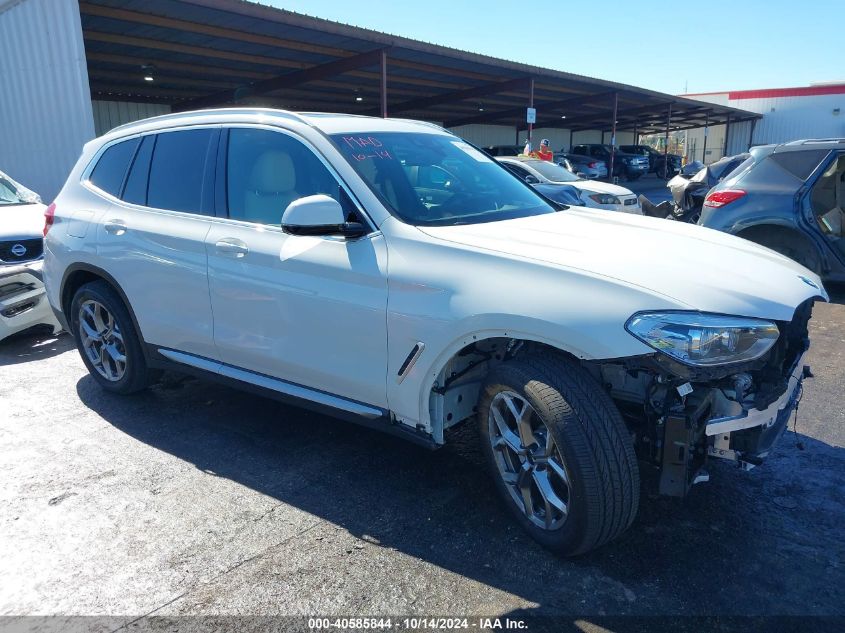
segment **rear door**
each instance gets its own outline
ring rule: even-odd
[[[101,217],[97,230],[98,257],[103,268],[113,276],[128,297],[145,341],[154,345],[186,352],[209,358],[217,357],[213,340],[211,305],[208,290],[205,238],[211,224],[209,216],[213,209],[213,174],[219,131],[217,127],[196,127],[141,136],[118,197]]]
[[[276,128],[232,127],[223,137],[218,169],[218,203],[227,217],[215,219],[206,240],[209,266],[209,284],[214,315],[214,338],[222,360],[225,364],[372,405],[386,407],[387,309],[387,252],[383,235],[374,229],[368,236],[350,240],[334,236],[308,236],[285,234],[280,225],[283,212],[292,201],[314,194],[326,194],[338,200],[347,211],[347,217],[369,222],[338,177],[303,139]]]

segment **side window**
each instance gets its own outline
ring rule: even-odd
[[[147,198],[147,206],[163,209],[193,213],[206,213],[203,202],[203,186],[207,170],[208,150],[211,139],[216,130],[205,129],[159,133],[156,139],[149,172],[149,180]]]
[[[109,147],[100,157],[89,178],[90,182],[100,189],[118,198],[130,162],[139,143],[139,138],[117,143]]]
[[[774,152],[771,156],[771,160],[801,180],[806,180],[813,172],[819,164],[828,154],[828,150],[809,150],[803,151]]]
[[[269,225],[280,225],[282,214],[290,203],[300,198],[317,194],[325,194],[339,201],[347,213],[347,218],[355,214],[353,205],[337,181],[315,154],[301,142],[286,134],[269,130],[244,128],[232,128],[229,132],[226,184],[229,218]]]
[[[144,206],[147,205],[147,190],[150,162],[152,155],[155,142],[155,135],[149,135],[144,137],[132,163],[123,192],[122,199],[127,202]]]

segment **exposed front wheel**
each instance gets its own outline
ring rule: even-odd
[[[148,370],[139,339],[128,311],[120,297],[106,281],[96,281],[84,285],[78,289],[73,298],[70,311],[71,329],[84,363],[91,375],[101,387],[112,392],[126,394],[138,391],[148,386],[154,375]]]
[[[610,398],[587,372],[569,360],[551,356],[532,356],[504,363],[493,369],[485,381],[479,404],[479,424],[483,451],[501,497],[523,527],[540,543],[562,555],[575,555],[591,550],[616,537],[630,525],[636,515],[639,499],[639,475],[632,444],[621,416]]]

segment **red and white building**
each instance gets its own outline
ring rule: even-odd
[[[690,130],[687,135],[687,148],[688,160],[702,160],[707,164],[725,155],[730,155],[746,151],[750,146],[813,138],[845,138],[845,82],[813,84],[805,87],[781,88],[688,94],[681,96],[762,114],[762,119],[728,126],[722,125]],[[727,131],[727,148],[725,141]]]

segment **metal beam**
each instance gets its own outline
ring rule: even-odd
[[[387,118],[387,51],[382,48],[380,57],[381,65],[380,99],[380,101],[382,118]]]
[[[618,106],[618,93],[614,91],[613,100],[611,136],[611,152],[609,170],[609,176],[611,180],[613,180],[616,149],[616,129]],[[604,141],[604,133],[602,136],[602,141]]]
[[[291,88],[312,81],[328,78],[351,70],[375,65],[383,61],[384,49],[378,49],[372,51],[330,62],[309,68],[284,74],[276,77],[251,83],[239,88],[223,90],[206,96],[186,101],[177,105],[175,110],[180,111],[202,108],[231,102],[248,97],[258,96],[286,88]]]
[[[500,93],[516,89],[524,89],[528,87],[530,81],[530,77],[522,77],[502,82],[490,83],[474,87],[406,101],[391,106],[391,113],[416,110],[424,110],[434,106],[462,101]]]

